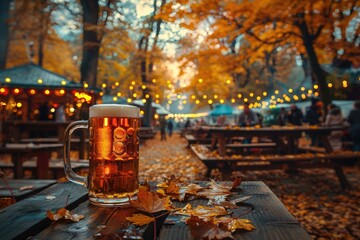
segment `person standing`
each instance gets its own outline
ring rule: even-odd
[[[159,121],[160,121],[159,125],[160,129],[161,141],[164,140],[166,140],[166,130],[165,132],[167,124],[167,123],[165,118],[163,117],[161,117]]]
[[[353,142],[353,150],[357,152],[360,152],[360,102],[359,100],[354,103],[354,107],[350,112],[347,120],[350,125],[350,130],[349,128],[350,133],[350,137]]]
[[[169,121],[167,125],[168,130],[168,134],[170,138],[171,137],[173,132],[173,124],[171,119],[169,119]]]
[[[308,122],[310,126],[315,126],[320,124],[322,115],[321,114],[321,110],[319,110],[320,103],[319,105],[318,102],[320,102],[316,99],[313,99],[311,105],[307,110],[305,116],[305,121]],[[311,139],[311,146],[315,146],[319,145],[318,142],[317,138],[315,134],[309,134],[309,135]]]
[[[285,126],[287,125],[287,121],[288,115],[285,109],[285,108],[282,107],[280,110],[279,117],[278,115],[278,120],[277,122],[279,126]]]
[[[65,112],[65,108],[63,104],[60,104],[56,110],[55,115],[55,121],[58,122],[64,122],[66,121]]]

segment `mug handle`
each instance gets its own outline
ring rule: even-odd
[[[87,177],[81,176],[75,173],[71,167],[70,154],[71,136],[74,131],[78,129],[84,128],[88,129],[88,121],[86,120],[82,120],[80,121],[76,121],[69,124],[66,129],[64,135],[64,146],[63,151],[64,149],[63,155],[64,165],[64,169],[66,177],[72,182],[82,185],[87,188],[88,184]]]

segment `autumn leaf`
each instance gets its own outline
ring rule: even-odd
[[[55,214],[53,213],[49,210],[47,212],[47,216],[50,220],[55,221],[57,221],[63,218],[66,219],[72,220],[73,222],[77,222],[84,218],[84,215],[75,214],[68,210],[64,208],[59,208]]]
[[[227,217],[219,217],[221,218],[217,218],[214,220],[217,224],[221,223],[226,225],[228,230],[232,232],[234,232],[237,230],[242,230],[251,231],[255,229],[254,225],[252,224],[250,220],[246,219],[239,219]]]
[[[172,205],[170,200],[169,197],[166,197],[160,198],[157,193],[153,192],[145,191],[141,190],[138,192],[138,196],[137,200],[131,200],[130,198],[130,203],[132,207],[139,209],[137,210],[143,211],[149,213],[153,213],[161,211],[170,209]]]
[[[187,204],[185,207],[174,213],[177,214],[184,215],[195,216],[206,219],[207,218],[221,216],[228,214],[227,210],[224,207],[220,206],[208,207],[210,206],[197,206],[194,210],[190,204]]]
[[[229,231],[221,225],[220,226],[211,221],[205,221],[200,218],[196,216],[191,216],[186,222],[189,227],[191,235],[192,235],[193,239],[222,239],[229,238],[234,239],[234,238],[230,231]]]
[[[131,217],[126,217],[126,221],[127,220],[137,225],[142,226],[150,223],[154,221],[155,221],[155,219],[154,217],[150,217],[146,215],[142,214],[133,214],[133,216]]]

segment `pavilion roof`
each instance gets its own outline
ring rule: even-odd
[[[68,80],[66,77],[50,71],[32,63],[29,64],[21,65],[10,68],[4,70],[0,70],[0,86],[16,87],[29,88],[35,88],[40,89],[45,88],[56,89],[54,88],[74,89],[78,89],[82,88],[82,85],[73,81]],[[43,83],[39,83],[39,79],[41,79]]]

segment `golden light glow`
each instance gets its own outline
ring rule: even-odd
[[[115,102],[119,99],[117,97],[113,97],[113,101]]]
[[[128,103],[131,103],[132,101],[131,97],[130,99],[129,97],[127,100]]]
[[[172,100],[168,100],[168,104],[172,105],[170,104],[172,104]]]
[[[72,114],[75,110],[74,107],[70,107],[69,110]]]
[[[43,80],[41,79],[39,79],[37,80],[38,84],[42,84],[43,82]]]
[[[316,84],[312,87],[315,89],[318,89],[319,86]]]
[[[119,92],[117,94],[118,97],[121,97],[122,94]]]
[[[146,103],[147,100],[146,99],[142,99],[142,102],[145,103]]]
[[[83,88],[88,88],[90,86],[86,83],[85,82],[83,86],[85,87]]]
[[[6,92],[5,88],[0,88],[0,93],[5,93]]]
[[[146,89],[146,86],[144,85],[142,85],[142,89]]]
[[[99,95],[102,96],[105,94],[102,92],[100,92]]]
[[[200,83],[204,82],[202,81],[204,80],[200,78],[198,81]]]
[[[149,98],[150,96],[151,95],[147,94],[146,93],[145,98]]]
[[[15,105],[19,108],[23,107],[22,106],[22,103],[20,102],[19,102]]]
[[[213,102],[210,98],[208,101],[208,104],[212,104]]]
[[[332,83],[328,83],[328,87],[331,88],[333,87],[333,84]]]
[[[65,94],[65,90],[64,89],[60,89],[59,92],[62,96],[63,95]]]
[[[133,86],[129,86],[129,90],[133,90],[135,88]]]
[[[263,96],[267,96],[267,92],[263,92]]]
[[[136,98],[137,96],[137,94],[135,93],[133,93],[133,97]]]
[[[308,90],[308,94],[312,94],[313,91],[310,89]]]
[[[140,110],[140,114],[143,115],[144,115],[144,111],[142,110]]]
[[[187,100],[183,100],[182,102],[184,105],[187,104]]]
[[[277,90],[274,91],[275,94],[279,94],[279,91]]]
[[[155,83],[156,83],[157,80],[156,79],[152,79],[152,82]]]
[[[181,95],[177,95],[177,99],[181,99]]]
[[[13,91],[14,94],[19,94],[20,92],[21,91],[17,88],[16,87]]]
[[[6,83],[10,83],[11,81],[12,80],[8,77],[4,79],[6,80],[5,81]]]
[[[237,96],[239,98],[243,97],[241,96],[243,95],[239,93]]]
[[[205,93],[203,96],[203,99],[207,99],[207,95]]]
[[[44,92],[45,95],[49,95],[50,94],[50,90],[46,89]]]
[[[224,99],[220,99],[220,103],[223,104],[225,102]]]
[[[133,81],[132,80],[131,85],[135,85],[136,83],[137,82]]]
[[[155,98],[159,98],[159,94],[157,94],[156,93]]]
[[[253,95],[255,94],[251,92],[249,95],[251,97],[255,96]]]
[[[201,102],[198,100],[196,100],[195,103],[198,104]]]
[[[259,96],[258,95],[256,99],[259,101],[261,100],[261,97]]]
[[[301,87],[300,89],[301,91],[305,91],[305,87]]]
[[[158,98],[155,102],[158,104],[159,104],[160,100],[159,102]]]
[[[231,102],[234,103],[235,103],[236,100],[235,99],[231,99]]]
[[[107,86],[107,84],[106,83],[102,83],[101,87],[104,88],[108,87]]]
[[[197,97],[194,95],[192,95],[191,98],[194,99]]]
[[[248,98],[244,98],[244,102],[248,102]]]
[[[66,81],[64,80],[62,80],[61,83],[62,85],[66,85]],[[85,86],[86,85],[88,84],[86,83],[84,83],[84,88]]]
[[[119,82],[115,82],[115,86],[119,86]]]
[[[293,92],[293,89],[289,88],[291,89],[288,89],[288,92],[291,93]]]
[[[231,83],[231,80],[226,80],[226,83],[229,84]]]
[[[54,113],[56,111],[55,108],[51,108],[50,111],[52,113]]]

